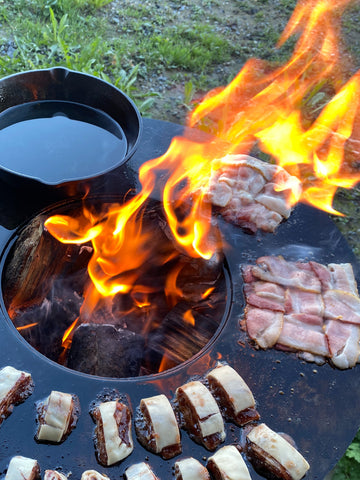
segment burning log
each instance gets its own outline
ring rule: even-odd
[[[18,309],[39,303],[47,294],[51,289],[53,284],[53,280],[59,273],[63,267],[63,263],[58,259],[66,259],[67,251],[69,247],[57,241],[48,233],[44,229],[43,223],[44,219],[42,216],[38,216],[27,226],[22,231],[14,247],[14,250],[5,269],[4,279],[6,287],[4,291],[4,299],[10,315]]]
[[[160,362],[164,356],[175,366],[185,361],[193,356],[207,344],[212,337],[219,325],[218,318],[214,315],[207,315],[198,313],[189,302],[179,302],[167,315],[158,329],[150,335],[148,352],[146,356],[150,363]]]
[[[68,367],[88,374],[109,377],[116,377],[120,378],[138,376],[139,374],[145,341],[142,336],[126,329],[119,328],[113,325],[107,324],[81,324],[75,331],[73,337],[67,363]]]

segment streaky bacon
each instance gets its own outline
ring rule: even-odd
[[[253,339],[261,348],[265,349],[270,348],[276,344],[283,326],[283,313],[279,312],[251,307],[247,307],[246,312],[246,323],[247,331],[251,339]]]
[[[293,287],[305,291],[319,293],[321,292],[321,284],[315,273],[304,264],[297,262],[289,262],[280,256],[264,256],[257,259],[256,264],[252,269],[252,274],[261,280],[279,284],[286,287]]]
[[[342,322],[360,325],[360,298],[347,292],[340,290],[334,290],[336,289],[326,291],[323,296],[325,305],[325,318],[333,320],[341,320]]]
[[[360,354],[360,348],[359,344],[360,340],[360,327],[352,324],[346,324],[340,321],[334,320],[329,320],[325,322],[325,333],[327,340],[332,361],[335,366],[341,369],[346,369],[355,366],[358,361]]]

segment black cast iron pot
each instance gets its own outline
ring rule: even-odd
[[[114,86],[93,76],[59,67],[50,69],[29,71],[9,76],[0,80],[0,184],[2,195],[19,195],[27,201],[37,197],[42,199],[41,205],[69,196],[80,196],[90,191],[106,191],[105,175],[120,168],[134,153],[138,145],[142,129],[142,120],[138,110],[130,98]]]

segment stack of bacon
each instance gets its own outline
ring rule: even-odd
[[[350,263],[322,265],[312,260],[306,263],[287,261],[279,256],[265,256],[257,259],[256,264],[243,266],[244,290],[246,300],[245,317],[246,328],[249,336],[263,349],[273,347],[300,352],[305,359],[312,361],[330,360],[333,365],[341,369],[351,368],[359,361],[360,349],[360,299],[352,267]]]
[[[259,229],[269,232],[273,232],[279,224],[291,215],[291,205],[300,198],[301,190],[301,183],[296,177],[291,175],[283,168],[246,155],[228,155],[223,158],[212,161],[210,182],[206,192],[207,200],[217,207],[222,216],[228,221],[254,232]]]

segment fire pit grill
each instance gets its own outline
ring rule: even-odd
[[[0,472],[4,473],[12,456],[21,455],[37,459],[43,471],[48,468],[62,468],[65,473],[72,471],[72,478],[79,478],[85,469],[105,470],[98,465],[94,454],[93,437],[94,425],[89,414],[90,405],[102,392],[116,390],[127,396],[134,411],[142,398],[162,393],[172,398],[176,388],[191,378],[201,376],[221,358],[239,371],[253,391],[262,420],[275,430],[286,432],[294,438],[299,449],[309,461],[311,469],[306,478],[321,480],[340,458],[357,431],[359,412],[355,400],[360,393],[360,383],[357,368],[344,371],[336,370],[327,364],[320,366],[300,361],[295,355],[276,351],[256,351],[249,344],[239,325],[244,303],[239,265],[251,262],[261,255],[283,255],[290,260],[304,260],[315,259],[319,262],[352,262],[357,279],[359,270],[356,260],[345,240],[326,214],[299,204],[288,221],[280,226],[276,234],[247,235],[234,226],[221,222],[222,233],[230,247],[226,254],[230,277],[228,291],[229,305],[220,327],[208,345],[198,355],[176,368],[154,376],[124,379],[113,379],[86,375],[65,368],[45,358],[28,345],[16,331],[7,315],[3,299],[0,326],[2,357],[2,366],[9,365],[31,372],[35,383],[35,392],[26,402],[16,407],[11,415],[2,423]],[[81,406],[81,414],[76,428],[62,445],[39,444],[33,439],[36,427],[34,403],[46,397],[52,389],[78,394]],[[122,188],[137,187],[136,171],[143,162],[165,152],[172,137],[182,133],[182,127],[164,122],[145,120],[143,138],[138,151],[130,161],[115,173],[107,174],[108,191],[118,193]],[[52,202],[47,198],[35,198],[30,207],[28,199],[21,197],[27,204],[25,211],[20,202],[9,202],[11,190],[4,184],[1,190],[0,227],[1,265],[2,270],[17,229],[34,214]],[[174,460],[166,461],[148,452],[135,440],[134,452],[122,463],[106,469],[109,478],[119,478],[128,466],[136,462],[147,461],[161,479],[171,478]],[[183,453],[180,457],[193,456],[201,461],[210,453],[190,440],[186,432],[182,432]],[[226,445],[239,441],[242,430],[228,423]],[[249,467],[253,480],[262,478]]]

